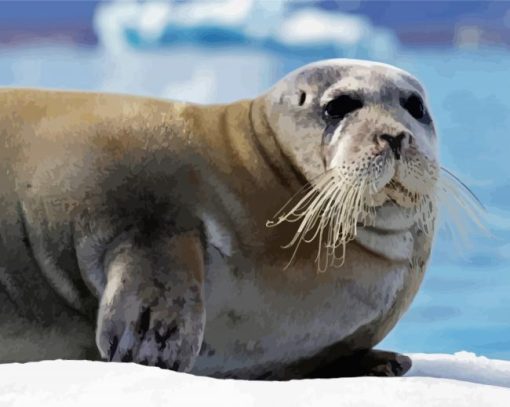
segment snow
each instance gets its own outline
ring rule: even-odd
[[[10,364],[0,365],[0,406],[90,406],[96,404],[103,406],[188,406],[192,405],[223,406],[354,406],[441,406],[489,406],[494,407],[510,405],[510,361],[492,360],[465,352],[460,352],[453,355],[412,354],[414,365],[407,378],[381,378],[367,377],[321,380],[306,380],[283,382],[256,382],[212,379],[132,364],[125,364],[79,361],[50,361],[22,364]]]
[[[462,351],[452,355],[446,354],[409,354],[413,361],[413,366],[406,376],[426,376],[439,378],[454,379],[469,382],[499,386],[510,388],[510,361],[491,359],[481,356],[476,356],[475,353]]]

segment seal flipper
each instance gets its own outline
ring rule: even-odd
[[[376,350],[370,350],[360,351],[356,352],[349,356],[343,357],[333,362],[318,368],[307,377],[312,378],[328,378],[345,377],[368,376],[384,376],[391,377],[402,376],[411,368],[412,362],[408,356],[393,352]]]
[[[96,342],[103,358],[112,361],[133,362],[188,372],[192,367],[201,347],[205,322],[205,310],[203,302],[203,249],[198,233],[190,232],[174,235],[161,233],[156,236],[141,238],[139,233],[133,231],[116,240],[115,246],[109,249],[106,254],[104,264],[107,282],[100,303],[96,336]]]

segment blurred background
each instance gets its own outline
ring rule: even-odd
[[[204,103],[223,102],[256,96],[288,72],[306,63],[320,59],[339,57],[363,58],[394,64],[415,74],[425,84],[441,140],[442,164],[460,177],[476,193],[488,211],[488,221],[493,237],[474,234],[469,244],[459,248],[443,229],[436,240],[433,258],[421,290],[405,317],[380,346],[404,352],[453,352],[465,350],[495,358],[510,359],[510,1],[309,1],[251,0],[187,1],[21,1],[0,1],[0,86],[63,88],[139,94]]]

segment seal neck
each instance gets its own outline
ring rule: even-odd
[[[307,180],[293,164],[291,160],[286,156],[279,143],[276,135],[269,122],[265,111],[263,98],[257,98],[251,101],[248,113],[252,139],[255,148],[264,163],[270,168],[272,172],[281,184],[291,190],[296,190],[307,184]]]
[[[285,246],[295,234],[295,224],[284,224],[279,226],[277,230],[267,228],[265,223],[273,218],[283,205],[307,184],[305,177],[293,167],[291,162],[281,149],[278,139],[266,115],[263,97],[252,100],[247,100],[221,106],[221,113],[217,116],[219,131],[213,132],[221,135],[224,145],[221,154],[227,154],[232,158],[228,160],[228,174],[234,174],[229,180],[229,188],[240,197],[240,201],[250,215],[249,224],[237,229],[238,237],[245,247],[249,248],[251,255],[256,246],[264,250],[268,249],[271,256],[275,256],[270,248]],[[289,260],[281,258],[282,262]]]

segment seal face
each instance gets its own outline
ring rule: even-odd
[[[415,78],[396,68],[383,64],[344,60],[340,62],[332,60],[310,65],[291,74],[275,86],[267,98],[266,107],[269,120],[280,145],[295,166],[314,187],[295,207],[288,206],[278,213],[279,223],[285,220],[302,220],[300,230],[292,242],[308,241],[315,236],[329,248],[326,263],[334,262],[336,248],[355,238],[366,247],[395,260],[409,259],[412,249],[411,240],[406,231],[414,222],[394,226],[386,214],[377,217],[374,208],[385,205],[383,211],[388,212],[392,206],[397,214],[406,211],[405,217],[421,222],[421,229],[432,233],[435,216],[435,190],[439,173],[437,154],[437,138],[430,114],[426,106],[424,90]],[[386,219],[386,227],[374,229],[381,222],[375,218]],[[356,230],[360,223],[372,229]],[[377,230],[385,232],[383,237]]]
[[[225,105],[201,106],[126,96],[28,90],[0,90],[0,361],[22,361],[49,358],[98,358],[134,362],[217,377],[281,379],[369,374],[398,375],[410,368],[409,358],[392,353],[371,350],[392,328],[409,305],[422,280],[434,234],[438,176],[437,139],[422,87],[411,75],[396,68],[378,63],[340,59],[318,62],[289,74],[267,93],[255,99]],[[295,244],[294,255],[281,247]]]

